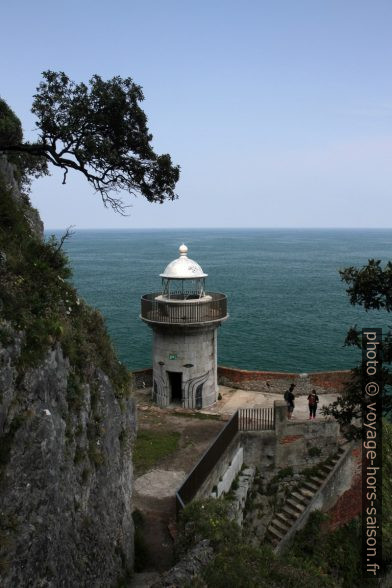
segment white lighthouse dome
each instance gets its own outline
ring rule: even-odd
[[[184,243],[179,248],[180,257],[169,263],[160,277],[168,279],[194,279],[207,277],[209,275],[204,273],[200,265],[196,262],[188,258],[187,255],[188,249]]]

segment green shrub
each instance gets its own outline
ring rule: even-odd
[[[383,548],[382,552],[384,561],[392,562],[392,424],[385,419],[383,419],[382,442],[382,464],[383,468],[382,485],[382,520],[383,524],[382,529]]]
[[[201,539],[209,539],[214,547],[217,548],[227,542],[238,541],[240,534],[240,529],[237,524],[228,519],[230,504],[222,498],[212,498],[202,501],[193,501],[185,507],[180,516],[178,527],[179,534],[176,548],[179,552],[183,552],[197,544]]]
[[[66,397],[68,404],[69,409],[73,412],[79,412],[83,406],[84,400],[84,391],[78,376],[72,373],[71,372],[68,376]]]
[[[203,501],[195,501],[186,506],[180,517],[176,549],[178,557],[203,539],[209,539],[216,555],[200,574],[208,588],[269,588],[273,587],[302,588],[324,588],[337,586],[315,565],[308,563],[303,567],[296,561],[292,564],[288,563],[286,557],[276,558],[270,545],[251,546],[248,542],[248,538],[242,535],[240,527],[228,519],[229,506],[223,499],[210,499]],[[202,586],[199,580],[189,585]]]
[[[294,473],[293,468],[290,466],[279,470],[276,476],[277,480],[282,480],[288,477],[292,477]]]
[[[279,470],[277,474],[273,477],[267,485],[266,490],[266,494],[269,495],[275,494],[277,491],[280,483],[287,478],[291,478],[293,476],[294,472],[293,468],[290,466]]]
[[[288,559],[293,565],[299,565],[301,561],[303,565],[317,565],[322,573],[336,580],[335,585],[347,588],[370,586],[361,575],[361,525],[360,520],[356,519],[332,532],[327,532],[323,524],[328,520],[328,516],[318,510],[311,513],[306,526],[296,534]]]
[[[91,465],[92,464],[98,467],[104,464],[105,463],[105,459],[102,451],[100,447],[95,444],[90,442],[89,447],[88,454]]]
[[[308,451],[308,453],[309,457],[313,458],[314,457],[319,457],[321,454],[321,449],[317,447],[311,447]]]

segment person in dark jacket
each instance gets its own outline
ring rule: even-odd
[[[294,397],[293,391],[296,385],[292,383],[289,389],[285,392],[284,397],[285,400],[287,404],[287,418],[290,419],[292,418],[292,414],[295,406],[294,403],[295,395]]]
[[[308,397],[309,413],[309,420],[315,419],[316,417],[316,413],[317,407],[319,400],[319,398],[314,389],[313,389],[309,395]]]

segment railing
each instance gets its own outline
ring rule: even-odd
[[[220,432],[214,441],[206,451],[186,479],[176,494],[176,499],[177,513],[188,503],[192,500],[227,448],[230,443],[238,433],[238,411],[237,411],[230,420]]]
[[[176,493],[176,506],[177,514],[193,499],[216,465],[229,445],[240,431],[253,431],[274,430],[274,407],[270,408],[240,409],[239,408],[200,459]]]
[[[274,430],[274,407],[264,407],[266,408],[261,408],[239,409],[239,430],[244,431],[249,431]]]
[[[161,293],[146,294],[141,297],[141,318],[147,321],[162,323],[187,324],[218,321],[227,317],[227,299],[224,294],[211,292],[206,292],[206,300],[200,299],[195,299],[187,301],[169,300],[156,299]]]

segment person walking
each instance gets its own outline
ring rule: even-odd
[[[292,418],[292,414],[295,406],[294,401],[295,397],[293,391],[295,387],[295,383],[292,383],[289,389],[285,392],[284,397],[285,400],[287,404],[287,418],[290,419]]]
[[[309,395],[308,397],[309,413],[309,420],[315,419],[316,415],[317,405],[319,401],[319,398],[314,389],[313,389]]]

